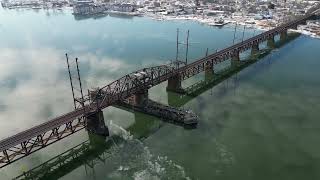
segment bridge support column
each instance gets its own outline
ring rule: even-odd
[[[316,20],[320,18],[320,15],[314,14],[310,17],[310,20]]]
[[[92,133],[99,135],[105,136],[109,136],[109,131],[106,125],[105,125],[103,113],[101,110],[96,111],[98,112],[93,112],[86,115],[86,119],[87,127],[86,127],[89,132]]]
[[[208,81],[213,79],[214,75],[213,65],[211,61],[210,63],[209,60],[205,65],[205,81]]]
[[[239,52],[235,52],[232,57],[231,60],[231,67],[237,67],[240,63],[240,53]]]
[[[298,25],[296,24],[291,27],[292,29],[296,29],[297,31]]]
[[[285,41],[287,37],[287,31],[283,31],[285,32],[281,32],[280,37],[280,41]]]
[[[147,104],[148,100],[148,90],[144,90],[142,91],[141,91],[133,95],[133,105],[136,106],[145,106]]]
[[[275,43],[274,36],[272,36],[268,38],[267,42],[267,46],[270,48],[274,48],[275,47]]]
[[[179,75],[175,75],[175,76],[169,78],[168,80],[167,91],[177,92],[178,93],[182,93],[183,91],[181,84],[181,80]]]
[[[252,47],[251,51],[251,55],[256,55],[259,51],[259,44],[257,43],[258,44],[254,44]]]

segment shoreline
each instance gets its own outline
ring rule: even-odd
[[[214,27],[221,28],[227,25],[237,26],[235,25],[245,26],[248,28],[263,31],[267,31],[271,28],[276,28],[273,26],[269,26],[265,24],[263,25],[259,25],[270,21],[266,20],[253,20],[247,17],[235,17],[237,18],[229,17],[225,17],[225,22],[223,25],[217,24],[216,25],[214,21],[219,17],[207,17],[209,16],[204,17],[200,17],[196,15],[188,15],[172,16],[156,14],[141,12],[126,12],[110,11],[106,11],[101,13],[93,14],[73,14],[72,7],[65,6],[60,8],[47,8],[49,9],[43,8],[35,9],[30,7],[12,8],[8,8],[8,10],[21,9],[37,11],[42,10],[63,11],[67,11],[75,17],[82,17],[80,16],[92,17],[92,18],[103,15],[108,15],[112,14],[117,15],[121,15],[133,17],[145,17],[150,18],[157,21],[191,21],[199,23],[205,25],[209,27]],[[297,30],[291,29],[287,30],[290,32],[297,32],[312,38],[320,39],[320,34],[318,35],[305,29],[298,28]],[[246,23],[246,21],[250,21],[250,23]],[[6,8],[1,7],[2,10]],[[320,31],[320,26],[319,29]]]
[[[221,26],[214,26],[209,24],[216,18],[212,18],[202,19],[198,17],[194,16],[192,17],[191,15],[190,17],[186,16],[166,16],[152,15],[144,14],[141,16],[146,17],[148,17],[155,20],[162,21],[176,21],[174,20],[181,21],[192,21],[211,27],[223,27],[228,24],[231,24],[232,26],[239,25],[244,26],[244,25],[248,28],[250,28],[263,31],[268,31],[269,29],[276,28],[273,26],[263,26],[256,23],[254,24],[248,24],[244,22],[233,20],[228,20],[228,21],[225,25]],[[288,29],[289,32],[296,32],[307,36],[312,38],[319,39],[320,39],[320,33],[318,36],[317,34],[304,29],[300,29],[299,26],[297,30],[293,29]],[[258,22],[262,22],[260,21],[255,21]]]

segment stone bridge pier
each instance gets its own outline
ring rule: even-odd
[[[86,124],[87,124],[86,128],[89,133],[91,133],[103,136],[109,136],[109,131],[106,125],[105,124],[104,118],[102,110],[99,110],[95,112],[91,112],[86,115]]]
[[[167,94],[167,101],[168,105],[174,107],[178,107],[178,104],[177,106],[179,99],[179,97],[174,92],[168,91]]]
[[[251,55],[256,55],[259,51],[259,43],[255,43],[255,45],[254,43],[251,49]]]
[[[280,37],[280,41],[285,41],[287,38],[287,31],[283,31],[282,33],[281,31]]]
[[[240,65],[240,55],[239,51],[235,51],[231,58],[231,67],[238,67],[236,66]]]
[[[307,20],[305,20],[300,23],[302,25],[307,25]],[[312,19],[312,18],[313,17],[309,18]]]
[[[298,25],[299,24],[296,24],[292,26],[292,29],[296,29],[297,31]]]
[[[310,19],[311,20],[316,20],[320,18],[320,13],[317,13],[313,15]]]
[[[267,42],[267,46],[270,48],[275,48],[275,41],[274,36],[270,36],[269,38],[268,36]]]
[[[205,65],[205,81],[208,81],[213,79],[214,78],[214,74],[213,63],[209,61],[207,61]]]
[[[178,93],[182,93],[183,91],[181,83],[182,82],[179,74],[178,74],[174,76],[173,76],[168,79],[168,84],[166,90],[169,91],[175,92]]]
[[[142,90],[132,96],[132,105],[137,106],[143,107],[143,106],[147,105],[148,101],[148,90],[146,89],[147,90]]]

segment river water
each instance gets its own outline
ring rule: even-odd
[[[263,59],[195,97],[190,97],[178,106],[191,109],[201,118],[197,128],[190,130],[164,122],[156,118],[111,107],[104,110],[104,117],[112,135],[120,137],[121,141],[113,141],[116,151],[103,162],[87,156],[76,167],[60,169],[51,179],[160,179],[289,179],[320,179],[320,147],[319,143],[320,127],[320,80],[320,60],[320,41],[302,35],[271,53]],[[69,53],[71,59],[78,57],[84,89],[104,86],[127,73],[140,68],[165,63],[175,58],[176,44],[176,28],[180,29],[181,43],[185,42],[186,30],[190,30],[189,62],[204,56],[207,48],[212,52],[232,45],[234,26],[228,26],[221,28],[210,27],[189,21],[158,21],[142,17],[126,17],[112,16],[75,19],[69,10],[60,11],[6,10],[0,8],[0,128],[0,138],[4,138],[44,122],[53,117],[72,110],[72,99],[64,54]],[[0,170],[0,179],[11,179],[79,144],[88,140],[88,133],[81,131]],[[151,99],[164,103],[172,102],[177,104],[185,98],[165,91],[166,82],[153,88],[149,91]],[[204,78],[202,74],[183,83],[186,87]],[[252,29],[246,29],[244,39],[258,33]],[[179,59],[185,60],[185,47],[180,45]],[[242,41],[242,27],[238,27],[236,42]],[[95,166],[89,164],[95,160]]]

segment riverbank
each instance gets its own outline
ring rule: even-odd
[[[256,30],[266,31],[276,27],[271,25],[272,24],[276,25],[275,20],[254,20],[253,18],[243,17],[238,17],[234,18],[232,17],[228,17],[224,19],[225,24],[230,24],[234,26],[236,25],[245,26],[246,26],[246,28],[258,29]],[[160,15],[154,14],[144,14],[143,16],[152,18],[153,19],[161,21],[173,21],[178,20],[176,21],[183,20],[194,21],[204,25],[211,26],[215,22],[217,18],[213,17],[201,17],[193,15],[175,16]],[[289,31],[296,32],[312,37],[313,38],[315,38],[320,39],[320,33],[316,33],[316,32],[320,32],[320,26],[314,27],[314,23],[309,23],[306,25],[299,25],[297,30],[291,30]],[[313,29],[318,28],[318,31]],[[311,31],[313,30],[314,32]]]
[[[35,5],[31,3],[17,4],[12,4],[8,8],[8,10],[18,9],[22,9],[38,11],[42,9],[45,10],[50,11],[51,8],[54,11],[66,11],[70,12],[74,15],[77,20],[80,17],[84,17],[88,18],[92,17],[94,18],[98,16],[104,15],[111,15],[109,14],[128,16],[139,16],[148,17],[158,21],[179,21],[183,20],[194,21],[207,26],[222,27],[226,25],[239,26],[244,26],[247,28],[255,29],[263,31],[266,31],[276,27],[279,23],[281,18],[279,17],[274,17],[274,19],[255,19],[255,17],[249,16],[237,16],[233,15],[227,16],[211,16],[195,14],[181,15],[170,15],[158,13],[154,13],[141,11],[127,12],[123,12],[110,10],[106,10],[101,12],[88,14],[78,14],[74,12],[74,8],[68,5],[65,1],[57,6],[40,6],[37,4]],[[291,30],[311,37],[320,39],[320,26],[314,26],[314,24],[310,25],[300,25],[297,30]]]
[[[319,148],[315,147],[319,133],[320,122],[316,120],[320,115],[319,80],[320,53],[317,49],[320,45],[320,41],[305,36],[301,36],[288,44],[274,51],[263,59],[228,78],[219,85],[211,87],[196,97],[188,99],[166,91],[166,82],[150,89],[149,97],[157,102],[174,104],[178,102],[181,107],[193,110],[200,118],[198,129],[189,130],[137,112],[133,113],[112,107],[104,111],[105,120],[113,134],[122,134],[127,137],[132,135],[134,140],[142,136],[145,140],[136,144],[129,140],[126,146],[119,145],[120,153],[116,157],[105,163],[93,159],[91,155],[83,156],[83,160],[88,163],[81,165],[76,169],[64,168],[62,179],[92,180],[117,179],[133,179],[138,176],[142,179],[179,179],[182,173],[177,173],[175,166],[181,168],[190,179],[276,179],[280,177],[291,179],[302,177],[306,179],[316,179]],[[230,24],[221,28],[214,28],[191,21],[165,21],[157,22],[146,17],[137,18],[130,16],[109,16],[95,19],[75,20],[72,11],[38,10],[0,10],[1,23],[0,60],[2,69],[1,74],[0,118],[11,120],[1,122],[0,138],[8,137],[73,109],[72,97],[64,53],[70,54],[70,61],[73,65],[75,57],[79,57],[79,66],[84,89],[103,86],[128,73],[146,67],[165,63],[176,56],[176,37],[175,30],[178,26],[181,31],[181,41],[185,40],[185,30],[190,29],[189,63],[198,57],[205,57],[207,47],[210,54],[233,44],[233,28]],[[49,160],[75,146],[89,139],[87,131],[81,131],[65,139],[8,166],[0,171],[0,180],[8,180]],[[202,75],[183,81],[183,87],[187,87],[206,78]],[[181,45],[179,59],[185,60],[185,48]],[[253,36],[253,29],[249,29],[244,33],[246,38]],[[242,37],[241,26],[237,34]],[[216,67],[216,72],[224,67]],[[127,129],[127,134],[121,129]],[[298,163],[300,168],[295,168]]]

